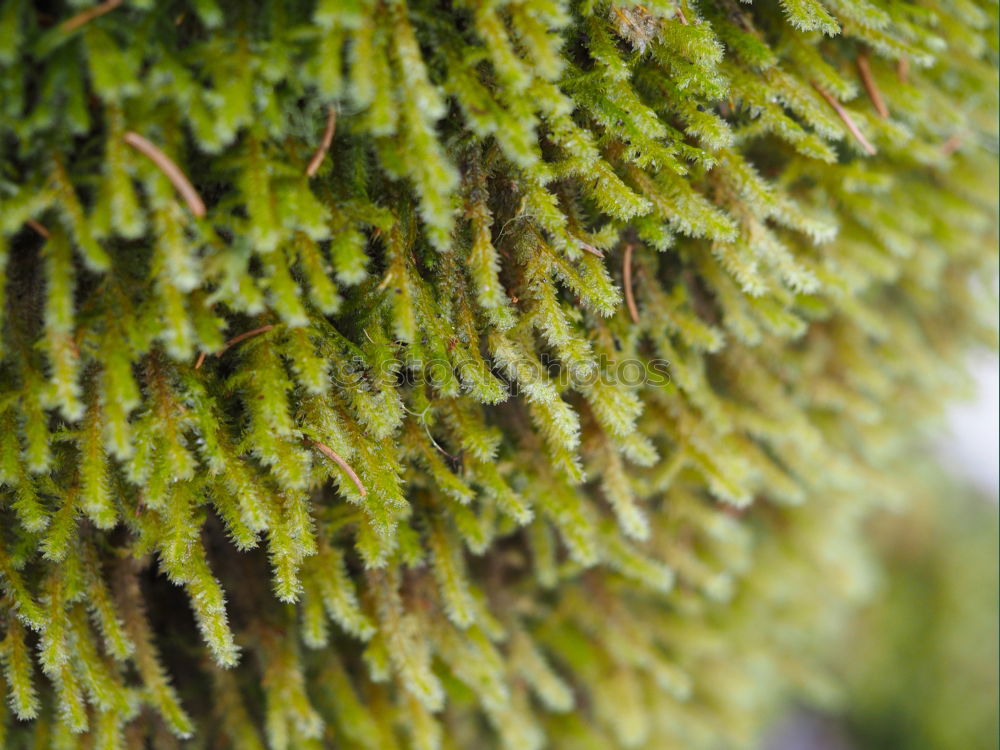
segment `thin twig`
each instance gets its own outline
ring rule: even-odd
[[[944,156],[950,156],[959,148],[962,143],[962,137],[958,133],[948,138],[941,146],[941,151]]]
[[[367,490],[356,473],[348,463],[338,454],[326,445],[321,442],[313,440],[312,443],[318,450],[333,461],[346,473],[356,486],[361,496],[367,496]]]
[[[625,245],[625,251],[623,263],[624,288],[626,304],[628,311],[633,323],[639,324],[639,314],[633,294],[632,283],[632,267],[631,263],[632,259],[633,245],[629,243]]]
[[[226,341],[222,348],[214,354],[217,357],[221,357],[226,350],[235,345],[249,338],[266,332],[274,328],[274,324],[269,324],[242,333]]]
[[[62,23],[60,29],[66,33],[74,31],[94,19],[109,12],[121,4],[122,0],[105,0],[105,1],[87,10],[81,12]]]
[[[584,251],[589,253],[599,258],[604,258],[604,253],[592,245],[583,241],[577,237],[577,241],[579,245]]]
[[[682,9],[679,6],[676,11],[676,14],[680,23],[685,26],[690,25]]]
[[[876,148],[869,142],[853,120],[850,115],[836,99],[828,92],[813,81],[812,85],[816,90],[827,102],[835,111],[842,120],[850,132],[861,145],[866,152],[871,155],[875,155],[877,152]]]
[[[863,53],[858,55],[857,60],[857,66],[863,83],[867,93],[877,113],[884,119],[888,119],[889,112],[872,74],[867,56]]]
[[[897,65],[897,75],[901,83],[906,84],[908,83],[909,75],[909,62],[907,58],[899,58]]]
[[[194,215],[199,218],[205,215],[206,209],[202,199],[181,170],[172,160],[157,147],[145,138],[135,132],[129,131],[124,136],[124,141],[145,155],[165,174],[185,201]]]
[[[638,28],[634,22],[630,19],[616,6],[612,5],[612,9],[619,17],[623,22],[633,27],[638,31]]]
[[[51,235],[49,231],[44,225],[33,219],[28,219],[25,224],[42,237],[46,239],[50,238]]]
[[[318,170],[323,161],[332,141],[334,135],[336,122],[336,109],[332,106],[330,106],[325,130],[319,146],[313,155],[306,169],[306,175],[311,178]]]
[[[274,328],[274,324],[269,324],[245,332],[233,337],[225,342],[220,350],[216,352],[214,356],[221,357],[225,351],[244,340],[268,331]],[[205,352],[200,352],[193,369],[197,370],[201,368],[207,356]]]

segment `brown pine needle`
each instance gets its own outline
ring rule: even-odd
[[[630,19],[616,6],[612,6],[612,10],[616,13],[623,22],[629,25],[638,30],[638,28],[634,22]]]
[[[604,254],[602,251],[578,238],[577,237],[577,241],[579,245],[584,251],[589,253],[599,258],[604,258]]]
[[[623,265],[624,290],[627,309],[633,323],[639,324],[639,314],[633,294],[632,283],[632,267],[631,263],[632,259],[633,245],[630,243],[625,246]]]
[[[321,165],[330,146],[334,135],[336,122],[336,109],[332,106],[330,106],[325,130],[319,146],[313,155],[306,169],[306,175],[311,178],[318,170]]]
[[[269,324],[240,334],[226,341],[221,349],[215,353],[216,358],[221,357],[225,351],[242,341],[270,330],[274,328],[274,324]],[[207,356],[205,352],[200,352],[193,369],[198,370],[202,367]]]
[[[690,25],[682,9],[678,7],[676,11],[676,14],[680,23],[685,26]]]
[[[368,492],[358,476],[349,464],[338,454],[326,445],[321,442],[313,440],[312,443],[317,449],[334,462],[348,475],[357,488],[361,496],[366,496]]]
[[[941,152],[946,156],[950,156],[959,148],[962,143],[962,137],[956,134],[948,138],[941,146]]]
[[[105,0],[105,1],[91,8],[81,12],[62,23],[60,29],[66,33],[74,31],[94,19],[109,12],[121,4],[122,0]]]
[[[28,219],[25,224],[46,240],[51,237],[49,230],[44,225],[33,219]]]
[[[274,324],[268,324],[242,333],[226,341],[222,348],[214,354],[217,357],[221,357],[226,350],[239,343],[247,339],[268,331],[274,328]]]
[[[909,75],[909,62],[907,58],[899,58],[897,65],[897,75],[901,83],[906,84],[908,83]]]
[[[857,66],[865,88],[868,95],[877,113],[884,119],[888,119],[889,112],[872,74],[867,56],[863,54],[859,54],[857,58]]]
[[[813,86],[816,90],[836,112],[850,132],[861,145],[866,152],[871,155],[875,155],[877,152],[876,148],[870,143],[847,112],[836,98],[816,83],[812,82]]]
[[[206,209],[202,199],[181,170],[172,160],[157,147],[145,138],[135,132],[129,131],[124,136],[125,142],[132,146],[149,158],[168,178],[187,204],[194,215],[199,218],[205,215]]]

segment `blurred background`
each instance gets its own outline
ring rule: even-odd
[[[928,447],[951,476],[930,479],[934,484],[924,496],[914,499],[902,514],[886,514],[874,520],[872,529],[886,570],[875,598],[838,645],[833,669],[845,687],[832,706],[801,706],[780,720],[764,744],[765,750],[995,750],[1000,747],[998,713],[1000,578],[998,499],[1000,492],[1000,364],[993,354],[981,354],[970,359],[973,386],[970,398],[949,408],[943,428]]]
[[[998,394],[998,381],[1000,377],[1000,360],[991,354],[981,353],[970,358],[970,367],[975,389],[968,400],[952,405],[948,412],[946,422],[947,428],[938,441],[935,448],[945,465],[952,467],[957,476],[966,480],[995,502],[1000,492],[1000,466],[998,460],[1000,441],[998,434],[998,415],[1000,411],[1000,398]]]

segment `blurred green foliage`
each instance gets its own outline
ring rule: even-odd
[[[849,637],[843,660],[850,697],[846,716],[858,747],[874,750],[986,750],[998,747],[998,635],[1000,577],[998,573],[998,518],[996,502],[967,491],[944,490],[920,501],[905,515],[881,519],[878,530],[887,568],[882,588]]]

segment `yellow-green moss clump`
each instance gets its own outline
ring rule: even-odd
[[[986,0],[845,0],[592,2],[587,0],[53,1],[0,3],[0,664],[0,746],[7,748],[554,748],[735,748],[750,742],[781,699],[828,689],[815,652],[867,589],[870,570],[860,523],[874,506],[906,501],[912,443],[937,403],[963,381],[956,362],[970,344],[995,341],[997,52],[996,6]]]

